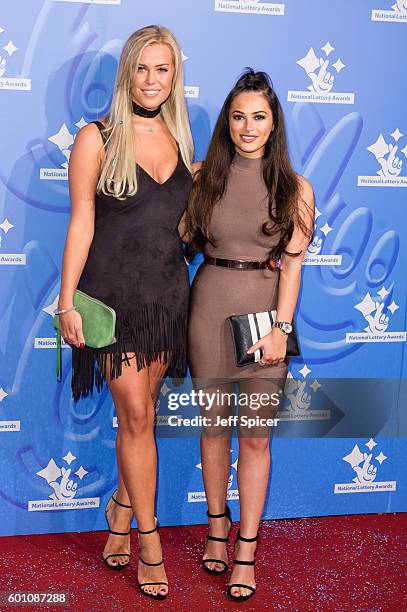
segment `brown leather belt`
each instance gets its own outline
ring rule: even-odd
[[[268,268],[273,271],[278,266],[279,260],[257,261],[233,260],[212,257],[205,254],[204,258],[204,262],[211,265],[243,270],[265,269]]]

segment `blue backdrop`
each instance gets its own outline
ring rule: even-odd
[[[304,356],[290,364],[290,388],[272,439],[272,468],[265,518],[403,511],[407,510],[405,403],[406,277],[401,264],[406,245],[407,127],[405,112],[406,84],[400,69],[407,50],[407,0],[324,1],[188,0],[137,2],[130,0],[7,0],[2,3],[0,27],[0,103],[2,134],[0,142],[0,432],[1,454],[0,491],[0,531],[1,535],[103,529],[103,508],[115,484],[115,417],[112,402],[106,391],[74,406],[70,398],[70,350],[64,349],[63,384],[54,383],[55,344],[51,316],[59,291],[61,257],[69,216],[69,202],[66,169],[75,135],[82,125],[107,113],[120,51],[129,34],[143,25],[160,22],[177,35],[185,55],[186,91],[198,160],[204,157],[210,134],[224,97],[245,66],[269,71],[286,114],[292,160],[298,173],[306,175],[314,187],[317,211],[315,239],[304,262],[303,279],[296,316]],[[157,429],[159,453],[158,517],[162,525],[206,522],[197,433],[168,427],[170,382],[166,381],[160,397]],[[236,501],[237,440],[233,440],[229,498]],[[189,416],[196,414],[194,406],[183,410]],[[231,502],[234,517],[238,516],[237,502]]]

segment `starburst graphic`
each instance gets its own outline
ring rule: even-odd
[[[70,452],[72,451],[69,451],[66,456],[62,458],[69,465],[77,458]]]
[[[307,378],[306,377],[311,371],[307,366],[305,363],[304,366],[298,371],[302,374],[303,378]]]
[[[46,467],[36,473],[39,476],[47,481],[47,483],[54,482],[62,475],[61,468],[58,467],[53,459],[51,459]]]
[[[332,51],[334,51],[334,47],[332,47],[329,41],[320,49],[323,50],[325,52],[326,56],[329,56]]]
[[[8,395],[8,394],[1,386],[0,388],[0,402],[2,402]]]
[[[338,74],[346,65],[342,63],[342,62],[339,57],[338,60],[333,64],[332,65],[336,70]]]
[[[88,124],[82,116],[80,120],[80,121],[76,123],[75,124],[76,128],[77,126],[79,130],[80,129]]]
[[[383,301],[388,294],[389,296],[389,291],[383,286],[379,292],[378,290],[378,295],[380,296]]]
[[[9,222],[7,218],[5,218],[3,222],[0,224],[0,228],[4,231],[5,234],[9,233],[7,232],[15,226]]]
[[[72,146],[74,139],[73,135],[70,133],[65,123],[64,122],[62,126],[58,132],[47,139],[57,146],[61,151],[69,149],[70,146]]]
[[[319,59],[316,55],[314,49],[311,47],[306,55],[295,63],[299,65],[304,69],[307,74],[312,73],[318,68],[320,67]]]
[[[47,305],[46,307],[42,309],[45,313],[53,317],[55,313],[53,312],[57,309],[58,305],[59,295],[57,295],[52,304]]]
[[[79,469],[75,472],[75,476],[76,474],[80,479],[81,480],[83,479],[85,475],[89,473],[89,472],[84,469],[82,465],[81,465]]]
[[[376,142],[366,148],[370,152],[378,159],[383,158],[389,151],[389,147],[387,143],[386,143],[382,134],[380,134],[380,135],[376,141]]]
[[[400,132],[400,131],[397,127],[395,131],[391,133],[392,138],[397,142],[404,134]]]
[[[393,314],[400,307],[395,303],[394,299],[391,304],[387,307],[389,311]]]
[[[2,48],[7,52],[9,56],[12,56],[18,49],[19,48],[15,46],[11,40],[10,40],[7,45]]]

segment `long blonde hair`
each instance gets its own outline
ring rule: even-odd
[[[96,191],[122,199],[128,196],[134,195],[137,191],[136,165],[134,161],[135,142],[132,121],[133,116],[131,90],[134,72],[138,69],[142,52],[149,45],[160,43],[167,44],[171,49],[174,65],[174,73],[170,95],[161,107],[161,114],[170,132],[178,143],[183,161],[190,171],[193,154],[193,144],[184,94],[182,55],[178,42],[169,30],[161,26],[151,25],[139,29],[128,38],[121,53],[115,85],[111,107],[105,123],[107,139],[105,145],[105,155]]]

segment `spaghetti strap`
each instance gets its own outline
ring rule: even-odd
[[[107,138],[105,130],[105,127],[102,122],[101,122],[97,120],[91,122],[89,122],[95,124],[98,128],[102,138],[103,142],[106,143]]]

